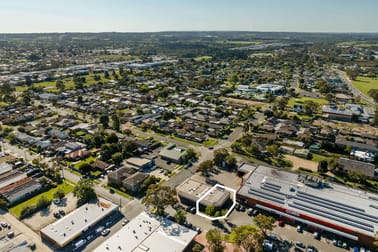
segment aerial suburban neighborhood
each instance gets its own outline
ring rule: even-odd
[[[374,33],[322,33],[197,31],[193,32],[107,33],[58,33],[0,34],[0,251],[94,251],[98,252],[129,251],[147,252],[210,251],[376,251],[378,244],[378,35]]]

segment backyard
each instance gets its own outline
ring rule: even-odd
[[[73,191],[74,185],[69,182],[63,182],[63,183],[54,188],[49,189],[49,190],[39,194],[21,203],[10,208],[9,211],[11,213],[18,218],[20,217],[22,209],[27,206],[37,205],[36,204],[40,198],[44,196],[45,197],[49,200],[52,200],[54,194],[58,189],[62,189],[63,190],[65,194],[67,194],[72,191]]]

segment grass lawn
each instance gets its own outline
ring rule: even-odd
[[[371,89],[378,89],[378,79],[374,79],[366,77],[358,77],[356,81],[352,81],[353,85],[364,94],[368,96],[368,91]]]
[[[214,139],[209,139],[203,142],[203,145],[207,147],[214,146],[218,144],[218,141]]]
[[[212,59],[212,56],[199,56],[195,58],[195,61],[207,61]]]
[[[85,163],[90,164],[96,161],[98,159],[95,157],[91,156],[87,158],[78,162],[75,165],[74,163],[74,168],[77,169],[79,169],[80,166]]]
[[[328,103],[328,101],[324,99],[320,98],[305,97],[302,97],[298,98],[290,98],[288,105],[289,107],[293,107],[294,104],[302,104],[306,101],[310,100],[314,102],[316,102],[321,105],[324,105]]]
[[[55,188],[53,188],[47,191],[37,195],[9,209],[10,214],[11,213],[18,218],[19,218],[20,215],[22,210],[25,206],[37,205],[36,204],[41,197],[44,196],[48,199],[51,200],[53,199],[53,195],[59,188],[63,190],[66,194],[73,191],[74,185],[69,182],[63,182],[63,183],[59,185]]]
[[[103,187],[107,189],[111,189],[114,190],[115,193],[128,199],[133,200],[134,198],[130,195],[117,189],[107,185],[103,185]]]
[[[54,93],[58,93],[59,91],[56,87],[56,80],[52,81],[46,81],[37,83],[33,83],[34,87],[43,87],[46,92]],[[98,81],[94,80],[94,75],[96,74],[88,74],[90,75],[78,76],[81,77],[85,77],[86,79],[86,83],[84,83],[84,86],[88,86],[94,84],[98,82],[106,82],[109,80],[104,78],[103,79],[103,74],[97,74],[101,76],[101,79]],[[74,86],[73,77],[69,77],[62,79],[62,80],[65,86],[65,90],[69,90],[74,88]],[[27,89],[27,88],[26,84],[22,86],[16,86],[16,91],[21,92]],[[111,74],[110,80],[113,79]]]

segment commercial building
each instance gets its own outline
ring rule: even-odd
[[[270,84],[261,84],[256,87],[256,90],[261,93],[265,94],[280,95],[284,93],[285,91],[285,87],[280,85]]]
[[[190,178],[186,180],[176,188],[177,194],[181,202],[188,205],[195,205],[197,200],[198,200],[207,192],[212,188],[207,185],[197,181]],[[201,200],[199,205],[204,208],[208,206],[212,206],[216,209],[220,209],[225,206],[228,201],[230,201],[230,196],[231,196],[230,192],[217,187],[209,194],[205,198]]]
[[[107,252],[111,251],[136,252],[162,252],[160,251],[169,252],[190,251],[192,241],[197,234],[196,232],[162,217],[157,217],[145,212],[142,212],[121,229],[100,245],[93,252]]]
[[[256,167],[248,164],[244,164],[239,168],[242,173],[248,172],[243,177],[244,183],[237,193],[237,197],[242,201],[249,205],[274,214],[280,216],[280,218],[292,223],[299,223],[303,225],[307,225],[307,229],[311,229],[315,231],[325,231],[367,245],[372,244],[375,234],[378,230],[378,195],[336,184],[328,183],[316,177],[298,174],[260,165]]]
[[[126,158],[126,163],[130,165],[131,165],[137,169],[142,170],[151,168],[154,166],[155,166],[154,160],[145,158],[137,157],[132,157],[127,159]]]
[[[171,144],[169,145],[161,151],[160,152],[159,154],[162,159],[176,163],[178,163],[180,159],[186,152],[186,148],[180,147],[175,144]]]
[[[114,212],[118,211],[118,206],[104,199],[100,198],[95,202],[87,203],[67,215],[66,216],[47,226],[40,231],[41,238],[50,242],[54,245],[60,248],[64,247],[72,241],[79,237],[84,232],[89,228],[95,226],[99,222],[108,216],[113,214]]]

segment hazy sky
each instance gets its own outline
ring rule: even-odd
[[[260,31],[295,31],[318,32],[378,32],[378,0],[59,0],[0,0],[0,33],[37,32],[137,32],[182,30],[237,30]]]

